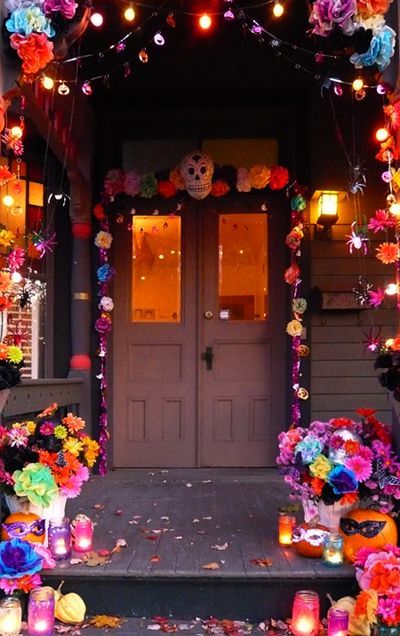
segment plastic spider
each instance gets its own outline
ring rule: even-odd
[[[356,164],[356,165],[350,167],[350,180],[348,186],[350,194],[364,194],[363,190],[366,186],[366,178],[361,165]]]
[[[70,201],[71,199],[72,198],[68,195],[64,193],[60,192],[57,193],[50,193],[47,200],[49,204],[53,198],[53,196],[56,201],[62,201],[62,204],[64,208],[68,200]]]
[[[364,351],[377,352],[380,348],[382,343],[381,332],[380,326],[375,336],[373,333],[373,327],[371,327],[368,332],[364,332],[365,340],[361,341],[364,346]]]
[[[362,225],[358,225],[355,220],[351,225],[351,234],[345,237],[349,239],[346,244],[349,245],[350,254],[352,254],[354,249],[358,250],[362,249],[364,255],[366,255],[368,251],[369,238],[368,237],[368,228],[366,222]]]

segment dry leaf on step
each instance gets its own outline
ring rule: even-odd
[[[89,624],[97,628],[116,628],[121,626],[124,621],[124,619],[120,617],[116,616],[106,615],[97,615],[90,619]]]
[[[219,545],[221,544],[216,544],[210,547],[219,551],[225,551],[229,546],[228,542],[224,542],[226,543]]]
[[[220,565],[216,562],[209,562],[211,563],[204,564],[202,567],[202,569],[211,570],[215,570],[220,569]]]

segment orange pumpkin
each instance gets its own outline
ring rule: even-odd
[[[8,516],[3,523],[1,529],[1,540],[9,540],[13,538],[16,538],[33,543],[38,543],[43,544],[45,539],[45,521],[43,520],[37,515],[33,513],[27,513],[17,512]]]
[[[354,562],[359,549],[364,547],[375,548],[380,548],[387,544],[397,545],[398,535],[396,524],[391,516],[375,510],[358,508],[350,512],[340,520],[340,532],[344,539],[344,555],[348,561]]]
[[[311,558],[321,558],[323,553],[324,539],[330,533],[329,528],[323,525],[315,523],[311,522],[302,524],[296,528],[293,533],[293,543],[296,550],[300,555]]]

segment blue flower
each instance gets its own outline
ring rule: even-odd
[[[9,579],[20,578],[26,575],[32,575],[42,569],[42,557],[37,554],[30,543],[29,543],[16,538],[9,541],[0,542],[0,578],[7,578]]]
[[[333,490],[336,495],[340,495],[357,491],[358,487],[358,482],[355,473],[351,470],[341,465],[337,465],[332,469],[328,475],[328,483],[332,486]]]
[[[394,53],[395,41],[396,35],[395,31],[386,25],[372,37],[369,48],[366,52],[361,54],[355,53],[350,57],[350,61],[354,64],[356,68],[362,68],[368,66],[376,65],[381,72],[389,65],[390,60]]]
[[[97,277],[99,281],[104,283],[108,281],[113,277],[114,273],[114,269],[107,263],[97,269]]]
[[[323,448],[322,441],[312,435],[307,435],[303,440],[298,443],[295,449],[295,454],[300,453],[302,458],[303,463],[308,464],[312,463],[321,453]]]
[[[22,35],[27,36],[34,32],[37,33],[44,33],[50,38],[55,35],[55,31],[51,24],[51,20],[45,16],[40,7],[34,6],[24,8],[15,9],[5,24],[8,31],[13,33],[17,33]]]

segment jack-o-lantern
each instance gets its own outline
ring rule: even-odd
[[[397,545],[398,534],[396,524],[391,516],[375,510],[358,508],[349,513],[340,519],[340,532],[344,538],[344,555],[348,561],[354,562],[359,549],[364,547],[375,548],[380,548],[387,544]]]
[[[45,539],[45,520],[42,519],[37,515],[33,513],[26,513],[19,512],[9,515],[2,524],[1,533],[1,540],[8,540],[16,538],[33,543],[38,543],[43,544]]]
[[[326,526],[315,523],[311,522],[302,524],[294,530],[292,539],[295,549],[300,555],[311,558],[321,558],[323,553],[323,549],[325,537],[329,534],[330,530]]]

